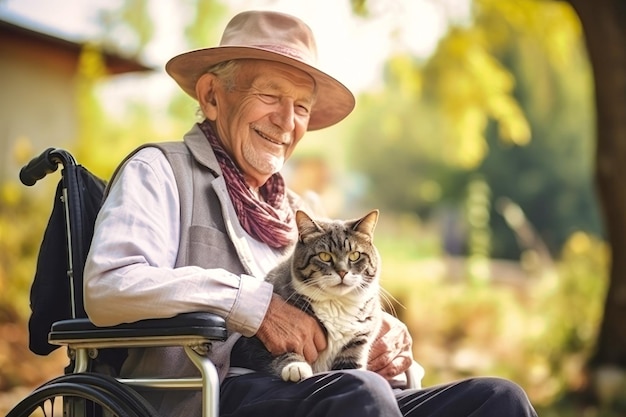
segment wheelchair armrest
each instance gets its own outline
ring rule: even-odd
[[[224,341],[228,335],[224,318],[211,313],[201,312],[194,313],[183,313],[171,318],[159,319],[150,319],[108,327],[98,327],[85,318],[63,320],[53,323],[48,339],[51,344],[65,345],[75,348],[104,348],[127,347],[166,346],[195,345],[213,341]]]
[[[171,318],[146,320],[109,327],[98,327],[85,318],[64,320],[53,323],[49,336],[49,343],[68,346],[76,352],[72,374],[86,372],[89,368],[90,349],[182,346],[187,356],[200,372],[201,377],[171,378],[144,378],[118,379],[118,381],[135,386],[152,388],[179,389],[202,388],[202,415],[206,417],[211,416],[218,416],[219,378],[216,367],[204,353],[204,348],[198,351],[198,347],[204,347],[212,341],[222,341],[227,339],[227,331],[225,321],[222,317],[206,312],[180,314]]]

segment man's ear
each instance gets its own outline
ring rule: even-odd
[[[204,73],[198,80],[196,84],[196,95],[201,109],[207,119],[214,121],[217,117],[217,110],[216,89],[218,81],[216,76],[211,73]]]

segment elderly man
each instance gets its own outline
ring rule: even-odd
[[[224,316],[231,336],[209,353],[221,376],[220,412],[222,416],[437,416],[535,416],[522,389],[509,381],[492,378],[478,378],[421,390],[393,390],[388,381],[405,371],[411,363],[411,341],[405,326],[388,315],[371,355],[370,371],[335,371],[311,377],[299,383],[284,382],[269,375],[229,369],[229,352],[239,336],[257,336],[271,353],[299,352],[311,363],[326,346],[325,334],[316,320],[272,294],[272,286],[263,280],[295,238],[294,209],[300,204],[297,196],[287,190],[279,171],[307,130],[319,129],[335,124],[347,116],[354,108],[354,97],[344,85],[315,67],[316,49],[310,28],[297,18],[280,13],[253,11],[239,14],[228,23],[219,46],[185,53],[170,60],[165,68],[183,90],[197,100],[204,119],[185,135],[183,151],[167,154],[157,147],[144,147],[128,157],[116,175],[97,220],[93,242],[85,270],[85,307],[94,324],[110,325],[150,318],[170,317],[182,312],[207,311]],[[131,349],[120,373],[126,376],[142,376],[157,369],[164,375],[179,376],[192,375],[194,368],[177,348]],[[160,413],[167,416],[200,415],[200,395],[174,392],[157,396],[145,395]]]

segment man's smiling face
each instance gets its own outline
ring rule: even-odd
[[[270,61],[250,60],[242,60],[235,81],[235,88],[229,89],[221,83],[216,88],[215,94],[217,113],[216,121],[217,133],[224,147],[242,171],[249,186],[256,188],[264,184],[269,177],[280,170],[307,129],[315,95],[315,85],[313,79],[304,72],[285,64]]]

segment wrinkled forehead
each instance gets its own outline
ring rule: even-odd
[[[241,60],[239,77],[240,81],[253,88],[271,91],[278,93],[292,95],[301,99],[308,98],[312,100],[315,97],[316,87],[314,79],[306,72],[289,65],[276,62],[260,60]]]

